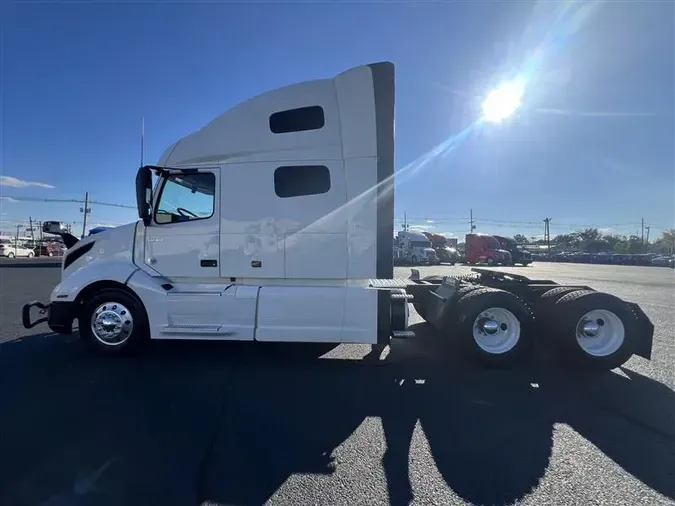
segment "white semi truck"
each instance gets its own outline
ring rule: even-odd
[[[395,245],[398,247],[405,261],[414,265],[423,264],[432,265],[441,263],[435,252],[430,241],[422,232],[414,231],[399,231],[396,237]]]
[[[593,368],[614,368],[635,354],[650,358],[654,327],[637,305],[581,286],[562,287],[551,282],[478,269],[468,277],[421,278],[415,269],[410,279],[393,279],[394,65],[386,62],[356,67],[334,77],[295,84],[257,96],[234,107],[199,130],[168,147],[156,166],[141,166],[135,179],[139,221],[76,240],[59,222],[45,222],[43,231],[61,235],[68,249],[62,260],[61,282],[54,288],[48,304],[35,301],[23,306],[22,319],[26,329],[46,321],[53,332],[70,334],[77,319],[81,338],[106,353],[129,353],[150,339],[197,339],[281,342],[387,344],[393,338],[414,338],[408,326],[408,303],[412,301],[419,314],[444,334],[459,340],[468,354],[490,365],[511,366],[528,356],[536,338],[559,349],[561,356]],[[44,316],[31,322],[32,307],[38,307]]]

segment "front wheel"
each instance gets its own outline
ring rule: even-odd
[[[13,259],[15,256],[16,255],[12,252],[10,252],[7,254],[7,258],[9,259]]]
[[[31,258],[35,255],[34,254],[33,252],[29,252],[27,255],[27,258]]]
[[[493,266],[495,262],[494,263],[494,259],[490,257],[491,258],[488,258],[486,263],[487,263],[488,266]]]
[[[458,300],[456,308],[452,313],[456,316],[446,323],[448,330],[456,330],[462,348],[474,359],[489,367],[506,368],[515,366],[528,358],[533,347],[534,337],[534,315],[528,306],[514,294],[501,290],[489,288],[480,288],[468,292]]]
[[[569,364],[580,368],[599,371],[610,370],[620,366],[629,360],[633,353],[634,343],[638,336],[637,320],[627,305],[617,297],[606,293],[591,291],[575,291],[560,298],[555,304],[551,328],[553,332],[553,343],[562,353],[562,358]]]
[[[149,325],[146,312],[141,302],[134,296],[120,289],[111,288],[104,290],[90,299],[84,306],[79,321],[80,335],[87,344],[107,354],[116,355],[126,355],[134,352],[149,339]]]

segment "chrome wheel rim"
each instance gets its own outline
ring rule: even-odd
[[[117,302],[107,302],[99,306],[92,315],[90,325],[92,334],[97,341],[106,346],[118,346],[127,341],[133,332],[134,322],[131,312],[123,305]]]

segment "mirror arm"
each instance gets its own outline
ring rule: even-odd
[[[63,233],[59,234],[62,238],[65,246],[69,249],[76,244],[79,240],[78,238],[73,235],[67,232],[61,232]]]

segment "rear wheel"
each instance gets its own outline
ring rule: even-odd
[[[28,258],[32,258],[34,255],[34,254],[32,251],[28,253],[27,256]]]
[[[563,353],[563,359],[571,365],[585,369],[598,370],[611,370],[624,364],[632,356],[637,329],[637,321],[630,309],[618,298],[610,294],[584,290],[566,294],[555,303],[552,329],[555,346]]]
[[[489,288],[472,289],[458,300],[456,307],[445,321],[445,328],[456,332],[460,345],[467,354],[475,360],[489,367],[507,368],[515,366],[529,357],[534,338],[534,319],[532,311],[523,301],[514,294],[501,290]]]
[[[120,289],[111,288],[104,290],[93,297],[84,305],[79,321],[80,335],[86,343],[99,350],[112,355],[128,355],[138,350],[140,346],[149,340],[149,325],[146,312],[141,302],[134,296]]]
[[[9,259],[13,259],[15,256],[13,252],[8,252],[7,257]]]
[[[552,313],[556,303],[559,299],[568,294],[576,291],[579,289],[565,286],[560,286],[546,291],[540,298],[538,302],[536,315],[539,322],[540,320],[540,327],[546,328],[546,325],[552,323]]]
[[[412,303],[413,307],[420,317],[427,321],[428,312],[427,311],[428,305],[433,296],[429,293],[437,288],[437,286],[429,290],[421,291],[417,294],[415,296]],[[467,284],[460,287],[455,294],[456,300],[460,300],[465,295],[475,290],[481,289],[486,290],[486,288],[476,284]],[[453,306],[448,306],[446,309],[446,315],[442,318],[447,319],[452,317],[449,313],[453,308]],[[433,276],[425,277],[424,280],[433,279]]]
[[[427,310],[427,305],[428,301],[431,296],[429,292],[425,292],[419,293],[415,298],[412,303],[413,307],[420,317],[426,321],[427,317],[426,308]]]

